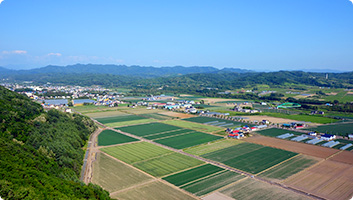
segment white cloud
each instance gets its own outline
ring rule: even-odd
[[[62,54],[60,53],[50,53],[46,55],[50,56],[62,56]]]
[[[3,1],[5,0],[0,0],[0,5]],[[0,199],[1,199],[1,198],[0,197]]]
[[[349,0],[352,4],[353,4],[353,0]]]
[[[4,51],[1,53],[6,54],[27,54],[27,51],[23,50],[15,50],[13,51]]]

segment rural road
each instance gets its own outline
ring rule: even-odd
[[[236,169],[215,161],[206,159],[204,158],[187,153],[180,150],[169,147],[138,136],[108,127],[92,118],[91,118],[95,123],[100,125],[110,130],[118,132],[127,136],[141,140],[170,150],[176,152],[189,156],[194,158],[217,166],[246,176],[268,184],[274,185],[286,190],[289,190],[298,194],[304,195],[311,198],[323,200],[324,198],[298,190],[294,188],[290,187],[268,180],[262,178],[249,173],[244,172],[240,170]],[[87,158],[85,160],[86,165],[84,165],[82,176],[82,180],[87,184],[92,181],[92,173],[93,175],[92,167],[95,157],[96,153],[99,151],[97,147],[97,142],[96,144],[98,134],[103,130],[99,128],[99,129],[92,134],[90,138],[89,143],[91,144],[87,150],[86,154]]]

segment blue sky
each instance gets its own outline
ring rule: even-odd
[[[258,70],[328,69],[353,71],[353,4],[348,0],[223,0],[216,1],[212,0],[147,1],[94,0],[58,0],[0,0],[0,66],[19,68],[30,68],[50,65],[66,65],[78,63],[115,64],[151,66],[213,66],[218,68],[231,67]]]

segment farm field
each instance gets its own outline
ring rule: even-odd
[[[321,133],[337,134],[341,134],[352,133],[353,127],[353,123],[338,123],[340,124],[324,125],[323,125],[315,127],[307,128],[307,130],[317,131]]]
[[[276,117],[272,117],[265,115],[255,115],[251,116],[245,116],[251,121],[258,121],[267,120],[273,123],[288,123],[298,121],[298,120],[287,119],[283,118]]]
[[[132,114],[138,114],[136,115],[144,114],[157,113],[161,112],[161,110],[155,109],[149,110],[145,108],[136,108],[134,109],[130,109],[125,111]]]
[[[119,109],[116,107],[97,106],[93,105],[86,105],[84,106],[74,106],[74,110],[75,110],[83,114],[98,112],[104,112],[115,111]]]
[[[271,128],[267,129],[261,130],[254,132],[261,135],[272,137],[275,137],[283,134],[290,133],[296,135],[302,135],[303,133],[282,129],[274,128]]]
[[[117,116],[108,117],[102,118],[95,118],[97,121],[103,124],[109,124],[117,122],[121,122],[137,120],[146,119],[146,118],[136,115],[119,115]]]
[[[166,115],[164,115],[157,113],[148,113],[146,114],[141,114],[139,115],[147,118],[152,118],[158,120],[169,120],[174,118]]]
[[[193,158],[177,153],[171,151],[155,145],[145,142],[140,142],[138,143],[133,143],[119,146],[109,147],[101,149],[104,152],[116,158],[134,166],[154,176],[158,177],[162,176],[192,167],[202,164],[203,162]]]
[[[171,175],[172,176],[164,177],[163,179],[177,186],[183,185],[189,182],[195,181],[196,180],[224,170],[224,169],[210,164],[206,164],[192,169],[175,174]]]
[[[127,121],[117,122],[105,124],[106,126],[111,127],[117,127],[126,126],[139,124],[143,124],[157,121],[155,119],[145,118],[143,119],[135,120]]]
[[[241,140],[229,139],[223,139],[218,141],[217,141],[209,143],[210,144],[203,144],[198,146],[185,149],[184,148],[184,152],[199,156],[205,154],[209,153],[225,148],[242,143],[242,141]]]
[[[195,130],[200,131],[211,133],[212,132],[223,130],[225,128],[221,128],[213,126],[203,124],[195,123],[187,121],[181,120],[167,120],[169,121],[164,121],[162,122],[168,124],[181,127]]]
[[[101,146],[106,146],[110,145],[119,144],[136,141],[138,141],[137,139],[130,137],[114,131],[110,130],[103,130],[98,136],[98,145]]]
[[[107,110],[109,111],[104,111],[89,113],[85,114],[86,116],[94,118],[100,118],[111,117],[115,116],[128,115],[127,113],[119,111],[120,110]]]
[[[286,140],[275,138],[267,137],[259,135],[258,135],[244,139],[244,141],[252,143],[259,144],[271,147],[277,148],[302,154],[316,157],[321,158],[326,158],[339,151],[336,149],[328,148],[315,145],[311,145],[304,143],[297,142]]]
[[[154,158],[147,160],[134,163],[133,166],[134,166],[154,176],[159,177],[160,177],[173,173],[203,164],[204,162],[179,153],[173,153],[169,154]]]
[[[185,134],[181,135],[177,135],[173,137],[165,138],[163,139],[155,140],[155,142],[171,147],[177,149],[181,149],[205,143],[223,138],[224,137],[212,135],[200,132],[192,132]]]
[[[313,165],[321,160],[317,158],[309,156],[302,155],[298,155],[287,161],[283,163],[279,164],[279,165],[264,172],[259,175],[261,177],[276,180],[283,180],[291,176],[292,175],[297,173]]]
[[[152,180],[152,178],[145,174],[129,166],[115,160],[102,153],[99,153],[97,159],[93,164],[93,177],[92,182],[101,186],[108,191],[112,192],[130,187],[134,185],[143,183]]]
[[[143,137],[149,140],[154,140],[163,138],[167,137],[174,136],[187,133],[194,132],[194,130],[186,129],[180,129],[182,130],[169,131],[164,133],[160,133],[146,136]]]
[[[184,119],[182,120],[187,121],[194,122],[204,124],[202,123],[214,122],[219,121],[217,122],[233,123],[233,125],[231,125],[223,127],[221,128],[224,129],[226,127],[234,127],[248,125],[248,126],[252,126],[251,124],[242,122],[229,120],[216,118],[201,116],[199,117],[197,117]]]
[[[301,114],[291,115],[279,113],[272,113],[266,112],[268,113],[263,113],[263,115],[280,118],[289,119],[297,121],[302,121],[314,123],[324,124],[337,122],[339,120],[330,118],[320,116],[308,115],[299,115]]]
[[[235,182],[245,177],[245,176],[239,174],[235,172],[224,170],[219,173],[211,174],[213,175],[203,178],[199,179],[193,182],[189,182],[189,183],[182,186],[180,187],[183,189],[187,191],[192,193],[197,196],[202,196],[214,191],[225,186]]]
[[[353,194],[353,166],[348,164],[333,161],[327,160],[309,169],[303,171],[285,180],[284,184],[321,197],[329,199],[342,200],[350,199]]]
[[[119,128],[118,129],[124,132],[139,136],[145,136],[164,132],[169,131],[181,129],[180,127],[169,125],[161,123],[151,123],[147,124],[144,124],[131,126]]]
[[[335,161],[341,162],[353,165],[353,152],[343,151],[330,158],[330,160]]]
[[[182,119],[186,118],[195,117],[194,115],[181,113],[168,111],[163,112],[159,113],[161,114],[175,118],[179,118]]]
[[[129,164],[133,164],[133,163],[161,156],[163,155],[172,153],[172,151],[166,149],[146,142],[138,142],[140,143],[135,143],[118,146],[103,148],[102,151],[112,156]]]
[[[298,194],[288,190],[285,190],[276,186],[264,183],[253,179],[247,178],[244,180],[242,180],[231,186],[220,191],[220,193],[226,195],[235,199],[249,200],[256,199],[281,200],[285,199],[288,200],[305,200],[309,198],[305,197]]]
[[[151,183],[137,187],[134,188],[111,196],[113,198],[121,200],[129,200],[144,199],[148,199],[175,200],[195,200],[197,199],[175,188],[161,182],[157,181]]]
[[[256,144],[250,143],[240,143],[240,144],[202,155],[201,156],[208,159],[213,160],[244,171],[254,174],[256,174],[268,168],[273,166],[294,156],[297,155],[296,153],[264,146]]]

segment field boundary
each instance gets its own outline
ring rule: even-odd
[[[163,132],[157,133],[146,135],[143,136],[146,137],[147,137],[161,134],[173,132],[182,130],[184,129],[174,129],[176,130],[172,130]]]
[[[193,129],[192,131],[188,132],[175,135],[167,136],[165,136],[167,137],[157,138],[150,141],[154,141],[162,139],[170,138],[183,135],[189,134],[195,132]]]
[[[227,171],[229,170],[224,169],[218,172],[216,172],[212,174],[205,176],[195,180],[191,181],[179,186],[180,187],[181,187],[191,184],[200,180],[202,180],[208,178],[212,176],[216,176],[216,175]]]
[[[266,169],[254,175],[256,175],[257,176],[265,172],[278,166],[279,165],[289,161],[290,160],[291,160],[296,157],[300,156],[302,154],[298,154],[294,156],[293,155],[290,159],[289,157],[288,159],[281,162]]]

